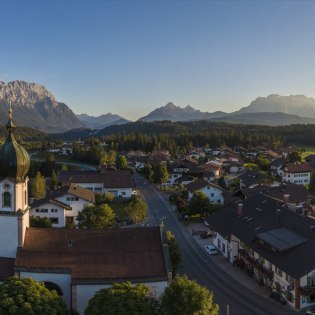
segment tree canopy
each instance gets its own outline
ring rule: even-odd
[[[170,258],[172,266],[172,271],[174,276],[182,260],[181,252],[178,244],[176,241],[174,234],[170,231],[168,231],[166,232],[167,242],[169,249]]]
[[[190,215],[191,214],[202,214],[209,213],[211,210],[211,204],[209,199],[206,194],[200,191],[195,191],[193,194],[193,196],[190,201],[188,207]]]
[[[107,228],[113,225],[115,218],[115,214],[108,204],[102,204],[100,205],[92,205],[85,208],[81,211],[79,211],[77,218],[78,223],[80,228]]]
[[[219,309],[218,305],[213,302],[213,294],[206,288],[198,284],[196,281],[188,279],[188,276],[176,276],[173,280],[168,288],[166,288],[161,300],[161,307],[162,311],[161,314],[166,315],[217,315]]]
[[[169,176],[165,163],[161,162],[159,162],[154,168],[153,175],[153,179],[154,183],[158,184],[162,184],[162,183],[166,182]]]
[[[132,219],[134,223],[138,223],[144,220],[146,220],[145,219],[147,215],[147,211],[148,207],[146,203],[142,201],[142,199],[141,198],[136,196],[131,200],[125,210],[128,216]]]
[[[65,301],[58,295],[56,291],[51,291],[46,288],[44,284],[28,278],[20,279],[16,277],[8,278],[0,285],[0,315],[15,315],[19,314],[28,315],[66,315],[71,313],[67,308]]]
[[[53,226],[52,225],[51,221],[48,217],[30,216],[30,226],[33,227],[49,228]]]
[[[124,156],[120,154],[120,156],[119,154],[116,160],[116,167],[119,169],[127,169],[128,167],[128,163],[126,158],[124,157],[126,156]]]
[[[31,194],[33,198],[39,199],[44,198],[46,193],[46,181],[44,177],[44,175],[43,177],[39,171],[38,171],[31,186]]]
[[[158,315],[158,301],[150,294],[150,290],[148,286],[142,284],[138,284],[134,286],[129,282],[125,283],[114,283],[112,287],[100,290],[94,296],[89,302],[88,306],[85,311],[85,315],[97,315],[101,314],[112,315],[126,314],[131,315]]]

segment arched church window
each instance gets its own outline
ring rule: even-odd
[[[49,291],[55,290],[59,296],[63,296],[63,293],[60,287],[56,284],[52,282],[44,282],[45,287],[49,290],[51,290]]]
[[[3,195],[3,207],[11,207],[11,194],[8,192],[4,192]]]

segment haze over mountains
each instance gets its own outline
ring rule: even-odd
[[[130,121],[118,115],[109,113],[96,117],[90,116],[86,114],[75,115],[69,107],[65,104],[57,101],[51,93],[43,86],[35,83],[30,83],[22,81],[15,81],[7,83],[0,81],[0,124],[3,125],[8,121],[8,107],[11,102],[14,113],[14,122],[19,126],[25,126],[51,133],[68,131],[74,129],[87,128],[95,130],[101,130],[113,125],[123,125],[130,122]],[[219,121],[240,124],[262,124],[274,126],[296,124],[315,124],[315,99],[300,95],[282,96],[273,94],[266,97],[259,97],[246,106],[232,113],[227,113],[219,111],[213,112],[202,112],[189,105],[182,107],[176,106],[171,102],[150,112],[148,115],[142,117],[137,121],[149,122],[166,120],[174,122],[176,121],[183,122],[203,120]]]
[[[109,113],[97,117],[86,115],[88,114],[80,114],[76,115],[79,120],[86,126],[91,129],[102,129],[108,126],[113,125],[119,125],[128,123],[130,121],[118,115],[117,115]]]

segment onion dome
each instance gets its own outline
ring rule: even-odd
[[[15,127],[12,120],[12,110],[10,107],[9,114],[9,120],[6,126],[8,133],[8,135],[5,142],[0,149],[0,178],[8,177],[20,182],[24,181],[30,166],[30,161],[29,156],[26,150],[22,146],[18,144],[14,137],[13,131]]]

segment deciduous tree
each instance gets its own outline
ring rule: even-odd
[[[107,228],[113,225],[115,217],[115,214],[108,204],[103,204],[101,205],[95,205],[89,206],[84,209],[78,213],[77,219],[80,228]]]
[[[218,305],[213,302],[213,294],[206,288],[198,284],[196,281],[188,279],[187,275],[182,277],[176,276],[168,288],[166,288],[161,300],[161,307],[162,311],[161,314],[166,315],[217,315],[219,309]]]
[[[128,216],[132,219],[134,223],[138,223],[144,220],[146,220],[145,219],[147,215],[147,211],[148,207],[146,203],[142,201],[143,200],[139,197],[134,197],[130,202],[126,208],[126,212]]]
[[[165,163],[160,162],[154,167],[153,178],[154,183],[159,184],[161,184],[167,181],[169,177],[169,174],[166,166]]]
[[[134,286],[129,282],[125,283],[114,283],[112,287],[100,290],[94,296],[89,302],[88,306],[85,311],[85,315],[97,315],[101,314],[112,315],[124,314],[133,315],[159,315],[159,305],[157,299],[151,295],[149,287],[142,284],[138,284]]]
[[[51,291],[46,288],[44,284],[28,278],[20,279],[16,277],[8,278],[0,285],[0,314],[7,315],[14,315],[18,314],[29,315],[70,315],[70,312],[67,308],[65,301],[58,295],[56,291]]]
[[[128,167],[128,163],[126,158],[124,157],[126,156],[124,156],[120,154],[120,156],[119,154],[116,160],[116,167],[119,169],[127,169]]]
[[[195,191],[189,203],[188,209],[190,214],[198,214],[205,215],[205,214],[210,212],[211,210],[211,204],[209,199],[206,195],[206,194],[200,191]]]
[[[169,246],[170,260],[171,260],[173,276],[175,276],[176,271],[177,271],[182,259],[181,254],[181,252],[178,243],[177,243],[174,235],[171,231],[167,231],[166,233],[168,248]]]

